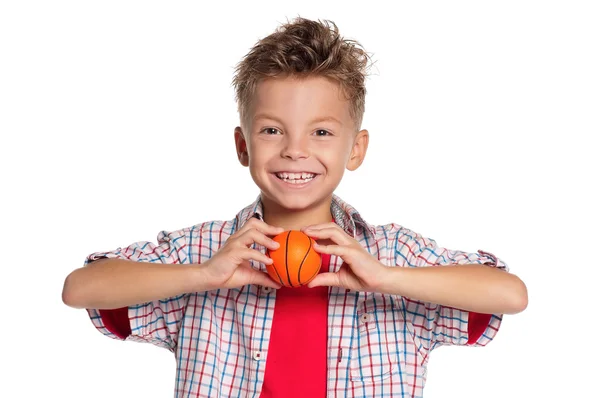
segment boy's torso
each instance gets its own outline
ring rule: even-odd
[[[175,354],[177,363],[175,397],[201,396],[205,397],[259,397],[264,378],[277,291],[257,285],[248,285],[237,289],[221,289],[187,294],[129,307],[128,312],[132,334],[126,339],[150,343],[167,348]],[[427,362],[432,349],[442,344],[466,344],[470,337],[468,312],[409,299],[399,295],[352,291],[336,287],[329,287],[327,325],[327,397],[342,396],[369,397],[376,396],[421,397],[423,392]],[[334,195],[331,210],[335,222],[383,264],[392,267],[417,267],[448,264],[489,263],[507,269],[505,264],[488,252],[470,253],[448,250],[437,246],[434,241],[394,223],[377,226],[367,224],[355,209]],[[124,249],[91,254],[86,261],[92,261],[104,257],[123,258],[138,261],[189,264],[198,264],[206,261],[246,222],[255,215],[262,219],[260,197],[255,202],[241,210],[233,220],[207,222],[173,232],[162,231],[158,236],[158,246],[148,242],[138,242]],[[503,317],[494,315],[482,334],[474,337],[475,345],[483,346],[493,339]],[[89,314],[96,327],[111,338],[118,338],[107,329],[98,311],[89,308]],[[341,257],[331,256],[328,270],[335,273],[343,263]],[[251,266],[266,273],[264,265],[251,260]],[[254,245],[256,249],[265,252],[265,247]]]
[[[197,383],[201,382],[201,396],[258,396],[264,375],[277,290],[254,285],[248,285],[238,289],[218,290],[191,294],[182,320],[176,355],[178,366],[176,377],[179,393],[183,395],[198,388]],[[386,396],[421,396],[427,355],[415,342],[410,324],[405,323],[406,311],[401,297],[370,292],[361,292],[329,287],[327,364],[328,368],[328,392],[344,396],[352,390],[355,396],[374,396],[382,393]],[[241,211],[235,219],[227,221],[214,221],[171,233],[169,238],[177,249],[182,263],[201,263],[211,257],[229,237],[257,212],[261,218],[258,201]],[[359,214],[338,198],[334,198],[332,212],[337,223],[360,242],[364,248],[386,265],[395,266],[397,248],[390,246],[401,227],[394,224],[375,227],[364,222]],[[328,270],[335,273],[344,262],[339,257],[331,256]],[[266,272],[264,265],[251,260],[252,267]],[[257,250],[265,251],[264,247],[256,245]]]

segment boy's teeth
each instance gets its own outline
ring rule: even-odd
[[[281,179],[285,180],[289,182],[304,182],[312,180],[316,174],[303,172],[301,173],[287,173],[283,172],[281,173],[277,173],[276,175]]]

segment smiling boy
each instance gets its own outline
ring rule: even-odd
[[[443,344],[486,346],[496,335],[504,314],[518,313],[527,307],[527,289],[521,280],[509,272],[505,263],[489,252],[470,253],[442,248],[436,242],[397,224],[371,225],[353,207],[334,194],[346,170],[356,170],[366,157],[369,135],[361,126],[366,90],[364,84],[367,57],[357,43],[342,39],[335,25],[298,18],[259,42],[239,65],[234,79],[241,122],[234,132],[235,146],[240,163],[248,169],[261,194],[231,220],[206,222],[176,231],[158,233],[158,244],[140,241],[122,249],[90,254],[82,267],[72,272],[65,280],[63,301],[74,308],[86,308],[95,327],[110,338],[151,343],[172,350],[177,360],[175,397],[257,396],[353,396],[360,397],[383,396],[422,397],[430,351]],[[279,247],[270,237],[287,230],[301,230],[318,241],[314,248],[322,255],[322,271],[309,285],[298,288],[283,288],[266,275],[266,249]]]

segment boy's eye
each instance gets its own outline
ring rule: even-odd
[[[275,128],[265,128],[262,130],[261,131],[266,133],[268,135],[275,135],[280,134],[279,130]],[[314,133],[318,136],[322,137],[327,136],[332,134],[326,130],[318,130]]]
[[[317,130],[316,133],[317,136],[319,136],[323,137],[332,134],[330,133],[326,130]]]
[[[261,131],[267,132],[265,133],[268,135],[274,135],[278,133],[279,131],[277,129],[273,128],[266,128]]]

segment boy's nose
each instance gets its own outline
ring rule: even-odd
[[[308,144],[305,139],[299,138],[288,138],[285,142],[284,146],[281,153],[281,156],[287,158],[294,160],[304,158],[308,158],[309,154]]]

